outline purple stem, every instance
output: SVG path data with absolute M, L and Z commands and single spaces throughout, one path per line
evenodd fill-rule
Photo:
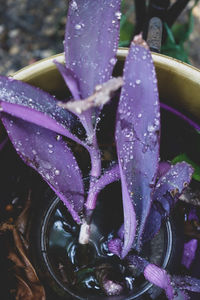
M 159 104 L 162 106 L 160 107 L 172 113 L 181 118 L 185 121 L 190 125 L 196 129 L 196 130 L 200 131 L 200 125 L 199 125 L 183 114 L 175 109 L 163 103 Z
M 116 165 L 114 165 L 111 169 L 106 171 L 98 180 L 91 180 L 91 184 L 90 187 L 87 200 L 85 204 L 86 210 L 94 210 L 96 206 L 97 197 L 100 191 L 107 185 L 120 179 L 120 175 L 119 168 L 118 164 Z

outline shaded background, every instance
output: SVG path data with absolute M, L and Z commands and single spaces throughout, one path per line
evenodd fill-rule
M 5 75 L 11 75 L 16 71 L 23 67 L 36 61 L 58 53 L 63 52 L 63 44 L 66 16 L 68 4 L 69 0 L 0 0 L 0 74 Z M 185 50 L 188 54 L 191 64 L 199 68 L 200 68 L 200 2 L 193 11 L 194 29 L 184 45 Z M 123 12 L 125 13 L 132 8 L 128 17 L 129 25 L 134 23 L 134 11 L 133 0 L 123 0 Z M 188 12 L 193 2 L 191 1 L 178 20 L 178 24 L 183 24 L 187 23 L 188 17 Z

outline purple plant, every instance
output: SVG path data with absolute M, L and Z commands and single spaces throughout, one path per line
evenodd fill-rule
M 132 43 L 125 64 L 123 78 L 113 78 L 112 74 L 116 61 L 116 53 L 118 44 L 120 12 L 120 0 L 71 0 L 69 7 L 65 38 L 65 65 L 55 62 L 66 83 L 72 95 L 74 101 L 61 102 L 45 92 L 22 82 L 5 77 L 0 77 L 0 96 L 1 118 L 9 136 L 17 152 L 24 161 L 38 172 L 64 203 L 74 219 L 80 226 L 79 242 L 87 245 L 90 235 L 90 225 L 93 213 L 95 209 L 99 192 L 109 184 L 115 181 L 121 180 L 124 217 L 124 223 L 119 230 L 117 238 L 109 241 L 108 248 L 122 259 L 129 261 L 142 271 L 149 281 L 165 289 L 167 297 L 171 299 L 176 299 L 177 290 L 173 289 L 171 282 L 175 283 L 178 287 L 191 290 L 191 284 L 195 284 L 193 291 L 200 292 L 200 282 L 196 279 L 186 278 L 184 287 L 180 278 L 171 279 L 167 273 L 136 255 L 130 255 L 130 250 L 134 249 L 139 252 L 143 244 L 154 236 L 160 230 L 162 218 L 170 214 L 170 210 L 181 194 L 190 182 L 193 171 L 192 167 L 184 162 L 172 166 L 168 163 L 159 163 L 160 112 L 160 108 L 155 71 L 150 52 L 145 48 Z M 117 112 L 115 135 L 118 160 L 108 169 L 103 171 L 101 164 L 101 154 L 97 140 L 96 130 L 102 108 L 106 103 L 112 99 L 114 94 L 122 86 Z M 90 180 L 89 190 L 86 196 L 81 171 L 71 150 L 63 137 L 69 138 L 82 146 L 89 152 L 91 161 Z M 180 292 L 183 296 L 178 299 L 187 299 L 184 293 Z

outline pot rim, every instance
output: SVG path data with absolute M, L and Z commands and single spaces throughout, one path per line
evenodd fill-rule
M 159 67 L 163 67 L 165 66 L 173 72 L 173 71 L 178 70 L 178 74 L 179 74 L 184 77 L 191 78 L 189 79 L 199 84 L 200 84 L 200 70 L 197 68 L 181 61 L 177 59 L 161 54 L 153 52 L 152 53 L 153 60 L 155 64 L 155 65 Z M 55 60 L 63 64 L 65 60 L 64 53 L 60 53 L 38 61 L 21 69 L 13 74 L 13 77 L 18 80 L 27 81 L 27 77 L 29 81 L 30 79 L 34 77 L 36 72 L 41 72 L 44 68 L 49 71 L 50 70 L 55 69 L 55 67 L 54 60 Z M 120 60 L 125 60 L 123 59 L 127 56 L 129 49 L 129 48 L 118 48 L 117 54 L 117 58 Z
M 194 119 L 198 123 L 200 123 L 200 101 L 199 97 L 200 89 L 200 70 L 192 66 L 170 57 L 152 52 L 153 62 L 154 60 L 158 81 L 159 94 L 164 102 L 170 106 L 177 109 L 189 117 Z M 39 61 L 20 70 L 13 75 L 13 79 L 21 80 L 23 81 L 39 87 L 49 92 L 54 94 L 56 85 L 60 81 L 61 77 L 54 63 L 54 59 L 61 63 L 64 63 L 64 52 Z M 128 53 L 129 48 L 119 48 L 117 52 L 117 56 L 119 64 L 115 66 L 118 73 L 122 71 L 122 64 Z M 61 88 L 65 86 L 63 81 Z M 48 80 L 44 81 L 47 75 Z

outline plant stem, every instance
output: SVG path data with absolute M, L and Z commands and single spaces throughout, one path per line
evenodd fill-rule
M 96 206 L 96 203 L 99 192 L 107 185 L 120 179 L 120 175 L 118 163 L 111 168 L 111 169 L 106 171 L 99 179 L 97 178 L 92 177 L 91 181 L 90 182 L 90 186 L 87 199 L 85 205 L 86 210 L 85 217 L 81 226 L 79 237 L 79 243 L 84 244 L 88 243 L 89 242 L 90 232 L 90 224 L 93 212 Z
M 85 206 L 88 211 L 94 210 L 96 206 L 96 203 L 97 197 L 100 191 L 106 186 L 120 179 L 120 176 L 119 165 L 117 164 L 112 167 L 112 168 L 108 170 L 97 180 L 92 180 L 91 183 L 90 189 L 88 193 L 88 196 Z
M 91 145 L 88 149 L 89 153 L 90 153 L 91 163 L 91 168 L 90 175 L 91 177 L 89 191 L 88 195 L 89 195 L 91 190 L 93 190 L 95 184 L 101 174 L 101 155 L 99 147 L 97 142 L 96 131 L 93 127 L 91 122 L 87 123 L 86 121 L 82 120 L 83 125 L 87 124 L 87 126 L 84 126 L 87 134 L 87 143 Z M 85 220 L 84 218 L 80 229 L 79 238 L 79 243 L 82 244 L 87 244 L 89 241 L 90 233 L 90 229 L 91 213 L 89 217 L 88 216 L 88 212 L 86 208 Z M 97 203 L 96 202 L 95 198 L 93 198 L 93 202 Z M 94 205 L 94 209 L 95 207 L 97 205 Z

